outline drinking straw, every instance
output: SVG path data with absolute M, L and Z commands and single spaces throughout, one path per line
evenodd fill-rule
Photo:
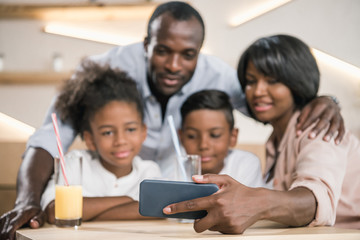
M 183 179 L 186 180 L 187 176 L 185 169 L 182 162 L 181 161 L 182 157 L 180 149 L 180 145 L 178 137 L 176 131 L 174 120 L 172 115 L 169 115 L 167 119 L 168 119 L 169 124 L 171 132 L 171 134 L 173 142 L 176 152 L 177 156 L 178 164 L 180 168 L 180 170 L 183 176 Z
M 65 171 L 65 163 L 64 158 L 62 145 L 61 143 L 59 131 L 57 121 L 56 113 L 52 113 L 51 115 L 54 129 L 56 137 L 58 150 L 59 152 L 60 158 L 60 162 L 61 168 L 64 178 L 66 186 L 70 186 L 69 185 Z

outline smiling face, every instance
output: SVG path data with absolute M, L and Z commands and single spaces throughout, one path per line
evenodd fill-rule
M 113 173 L 118 177 L 124 176 L 130 173 L 132 169 L 132 160 L 140 151 L 142 144 L 146 137 L 146 127 L 143 123 L 140 115 L 134 103 L 129 103 L 115 100 L 108 103 L 96 112 L 94 116 L 90 121 L 91 132 L 87 131 L 84 132 L 84 139 L 88 148 L 99 153 L 101 164 L 108 170 Z
M 182 130 L 179 131 L 179 135 L 182 143 L 188 154 L 196 154 L 201 156 L 202 168 L 202 174 L 211 173 L 218 174 L 224 166 L 224 160 L 228 153 L 229 148 L 235 146 L 237 139 L 238 129 L 230 129 L 230 126 L 226 119 L 225 114 L 220 110 L 212 110 L 202 109 L 200 110 L 195 110 L 189 113 L 183 120 Z
M 247 66 L 245 75 L 246 81 L 245 94 L 250 109 L 256 118 L 258 120 L 262 122 L 268 122 L 276 129 L 277 127 L 281 128 L 286 127 L 289 120 L 295 109 L 294 101 L 290 89 L 285 85 L 272 77 L 266 76 L 257 70 L 252 62 L 250 61 Z
M 172 16 L 167 13 L 165 13 L 153 21 L 151 27 L 151 38 L 144 41 L 144 45 L 148 62 L 147 71 L 158 92 L 165 96 L 171 96 L 182 88 L 191 78 L 195 70 L 200 49 L 202 45 L 203 37 L 203 30 L 198 20 L 194 17 L 190 18 L 190 20 L 182 21 L 175 20 Z

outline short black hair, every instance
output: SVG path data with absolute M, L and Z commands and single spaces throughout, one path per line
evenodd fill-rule
M 76 72 L 72 78 L 66 81 L 59 95 L 55 104 L 55 108 L 58 113 L 61 120 L 70 122 L 76 132 L 82 137 L 85 130 L 90 132 L 90 120 L 95 116 L 96 112 L 108 103 L 114 100 L 123 102 L 132 103 L 135 105 L 140 116 L 143 122 L 144 114 L 142 99 L 138 91 L 136 83 L 124 72 L 117 69 L 110 68 L 110 65 L 101 65 L 89 60 L 83 60 L 81 64 L 81 68 Z
M 234 128 L 234 124 L 233 107 L 230 101 L 229 97 L 225 92 L 218 90 L 201 90 L 203 91 L 196 92 L 188 97 L 182 105 L 180 111 L 181 111 L 182 123 L 183 124 L 185 119 L 190 112 L 197 110 L 208 110 L 221 111 L 223 112 L 231 130 Z
M 292 94 L 296 107 L 300 109 L 317 96 L 318 88 L 319 90 L 320 73 L 315 59 L 311 52 L 310 48 L 302 41 L 295 37 L 287 35 L 276 35 L 272 36 L 266 37 L 259 39 L 249 46 L 242 55 L 239 62 L 237 70 L 238 77 L 243 91 L 244 91 L 247 84 L 246 77 L 246 69 L 249 62 L 251 61 L 257 70 L 263 74 L 274 78 L 288 87 Z
M 205 26 L 202 18 L 198 11 L 188 4 L 184 2 L 178 1 L 171 1 L 159 5 L 154 11 L 152 15 L 149 20 L 147 28 L 147 38 L 150 42 L 151 36 L 151 26 L 154 20 L 165 13 L 167 13 L 171 15 L 175 20 L 181 21 L 185 21 L 189 20 L 193 17 L 194 17 L 198 20 L 201 25 L 203 32 L 202 41 L 204 41 L 205 35 Z

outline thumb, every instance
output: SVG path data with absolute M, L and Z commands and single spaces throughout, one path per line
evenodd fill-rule
M 29 223 L 30 227 L 31 228 L 35 229 L 40 227 L 43 226 L 43 225 L 45 221 L 45 213 L 42 211 L 40 211 L 37 215 L 32 218 L 31 218 Z

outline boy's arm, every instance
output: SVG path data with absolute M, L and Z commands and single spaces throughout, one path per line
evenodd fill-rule
M 83 200 L 83 221 L 87 221 L 95 219 L 104 213 L 109 210 L 135 201 L 131 198 L 126 196 L 121 196 L 119 197 L 84 197 Z M 116 218 L 119 219 L 128 219 L 126 218 Z M 127 211 L 126 206 L 124 209 Z M 112 220 L 110 219 L 105 219 L 108 220 Z M 138 212 L 138 210 L 135 211 Z M 128 210 L 131 211 L 133 210 Z

